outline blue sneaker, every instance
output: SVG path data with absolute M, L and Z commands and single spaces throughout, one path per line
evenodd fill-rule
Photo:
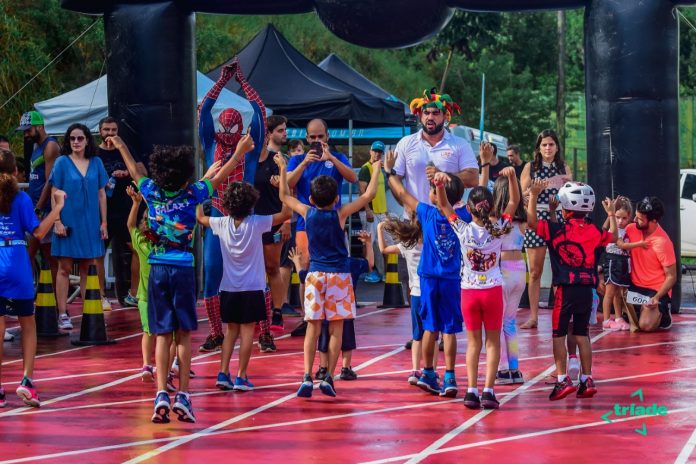
M 336 397 L 336 392 L 334 386 L 332 377 L 328 374 L 320 384 L 320 389 L 322 393 L 328 396 Z
M 309 374 L 305 374 L 303 381 L 300 386 L 297 392 L 298 397 L 310 398 L 312 396 L 313 388 L 313 382 Z
M 439 395 L 441 391 L 441 388 L 438 381 L 438 378 L 436 377 L 429 378 L 426 374 L 423 374 L 418 381 L 417 384 L 418 387 L 427 392 L 435 395 Z
M 368 283 L 376 283 L 381 282 L 382 279 L 380 274 L 375 270 L 372 271 L 365 276 L 364 281 Z
M 194 415 L 192 406 L 189 395 L 182 392 L 178 392 L 175 397 L 175 401 L 174 405 L 172 409 L 178 416 L 178 420 L 182 422 L 195 423 L 196 419 Z
M 215 384 L 219 389 L 224 390 L 230 390 L 234 389 L 234 385 L 229 374 L 225 374 L 222 372 L 220 372 L 217 377 L 217 380 Z
M 238 376 L 235 378 L 233 390 L 238 391 L 252 391 L 254 387 L 252 383 L 248 381 L 248 378 L 242 378 Z
M 452 398 L 456 398 L 458 391 L 456 381 L 457 380 L 453 377 L 445 377 L 440 394 L 440 396 Z
M 301 316 L 302 314 L 294 308 L 287 303 L 283 303 L 281 307 L 281 311 L 282 315 L 295 316 Z
M 169 423 L 170 421 L 169 417 L 170 407 L 170 399 L 169 394 L 165 391 L 160 391 L 157 395 L 154 402 L 154 413 L 151 419 L 153 423 Z

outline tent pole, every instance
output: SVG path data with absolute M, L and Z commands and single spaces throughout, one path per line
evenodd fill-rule
M 349 165 L 352 170 L 353 156 L 353 120 L 349 118 L 348 125 L 349 132 L 348 143 L 348 153 Z M 352 247 L 352 216 L 348 218 L 348 249 L 349 255 L 351 255 Z M 352 191 L 353 184 L 349 183 L 348 189 L 349 197 L 349 201 L 353 202 Z

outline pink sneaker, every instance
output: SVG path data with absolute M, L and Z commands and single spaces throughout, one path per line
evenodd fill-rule
M 607 331 L 614 330 L 618 330 L 613 328 L 613 325 L 615 321 L 613 318 L 609 318 L 611 319 L 605 320 L 603 321 L 602 325 L 602 329 Z
M 629 324 L 622 318 L 620 318 L 616 320 L 616 324 L 615 325 L 619 327 L 618 330 L 625 331 L 631 330 L 630 329 L 630 324 Z
M 38 394 L 32 383 L 25 377 L 22 381 L 21 385 L 17 388 L 16 393 L 23 402 L 28 406 L 39 408 L 40 406 L 40 402 Z
M 154 370 L 152 366 L 150 365 L 144 365 L 141 371 L 141 378 L 142 382 L 147 383 L 153 383 L 154 381 Z
M 618 320 L 611 320 L 609 326 L 611 331 L 620 331 L 622 326 L 620 321 Z

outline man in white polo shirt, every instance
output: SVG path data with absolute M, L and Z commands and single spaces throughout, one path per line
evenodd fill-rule
M 469 142 L 453 135 L 444 128 L 451 118 L 451 110 L 459 110 L 459 106 L 447 95 L 437 95 L 434 90 L 424 92 L 424 98 L 414 99 L 411 103 L 411 110 L 420 120 L 423 128 L 416 133 L 405 137 L 400 140 L 395 149 L 396 161 L 390 173 L 396 182 L 403 184 L 404 188 L 420 202 L 431 204 L 429 198 L 430 180 L 436 172 L 441 171 L 458 175 L 467 187 L 474 187 L 478 185 L 479 167 Z

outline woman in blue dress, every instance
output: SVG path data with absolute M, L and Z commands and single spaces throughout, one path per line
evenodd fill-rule
M 61 146 L 61 156 L 56 160 L 49 179 L 53 189 L 64 190 L 70 200 L 63 209 L 54 227 L 54 236 L 51 252 L 58 261 L 58 273 L 56 279 L 56 294 L 57 304 L 60 315 L 60 328 L 68 330 L 73 328 L 67 313 L 67 300 L 70 274 L 74 259 L 79 261 L 81 289 L 85 289 L 88 266 L 95 263 L 94 259 L 104 255 L 103 240 L 107 238 L 106 201 L 105 186 L 108 180 L 108 176 L 100 158 L 96 156 L 95 143 L 87 127 L 81 124 L 72 124 L 67 130 Z

